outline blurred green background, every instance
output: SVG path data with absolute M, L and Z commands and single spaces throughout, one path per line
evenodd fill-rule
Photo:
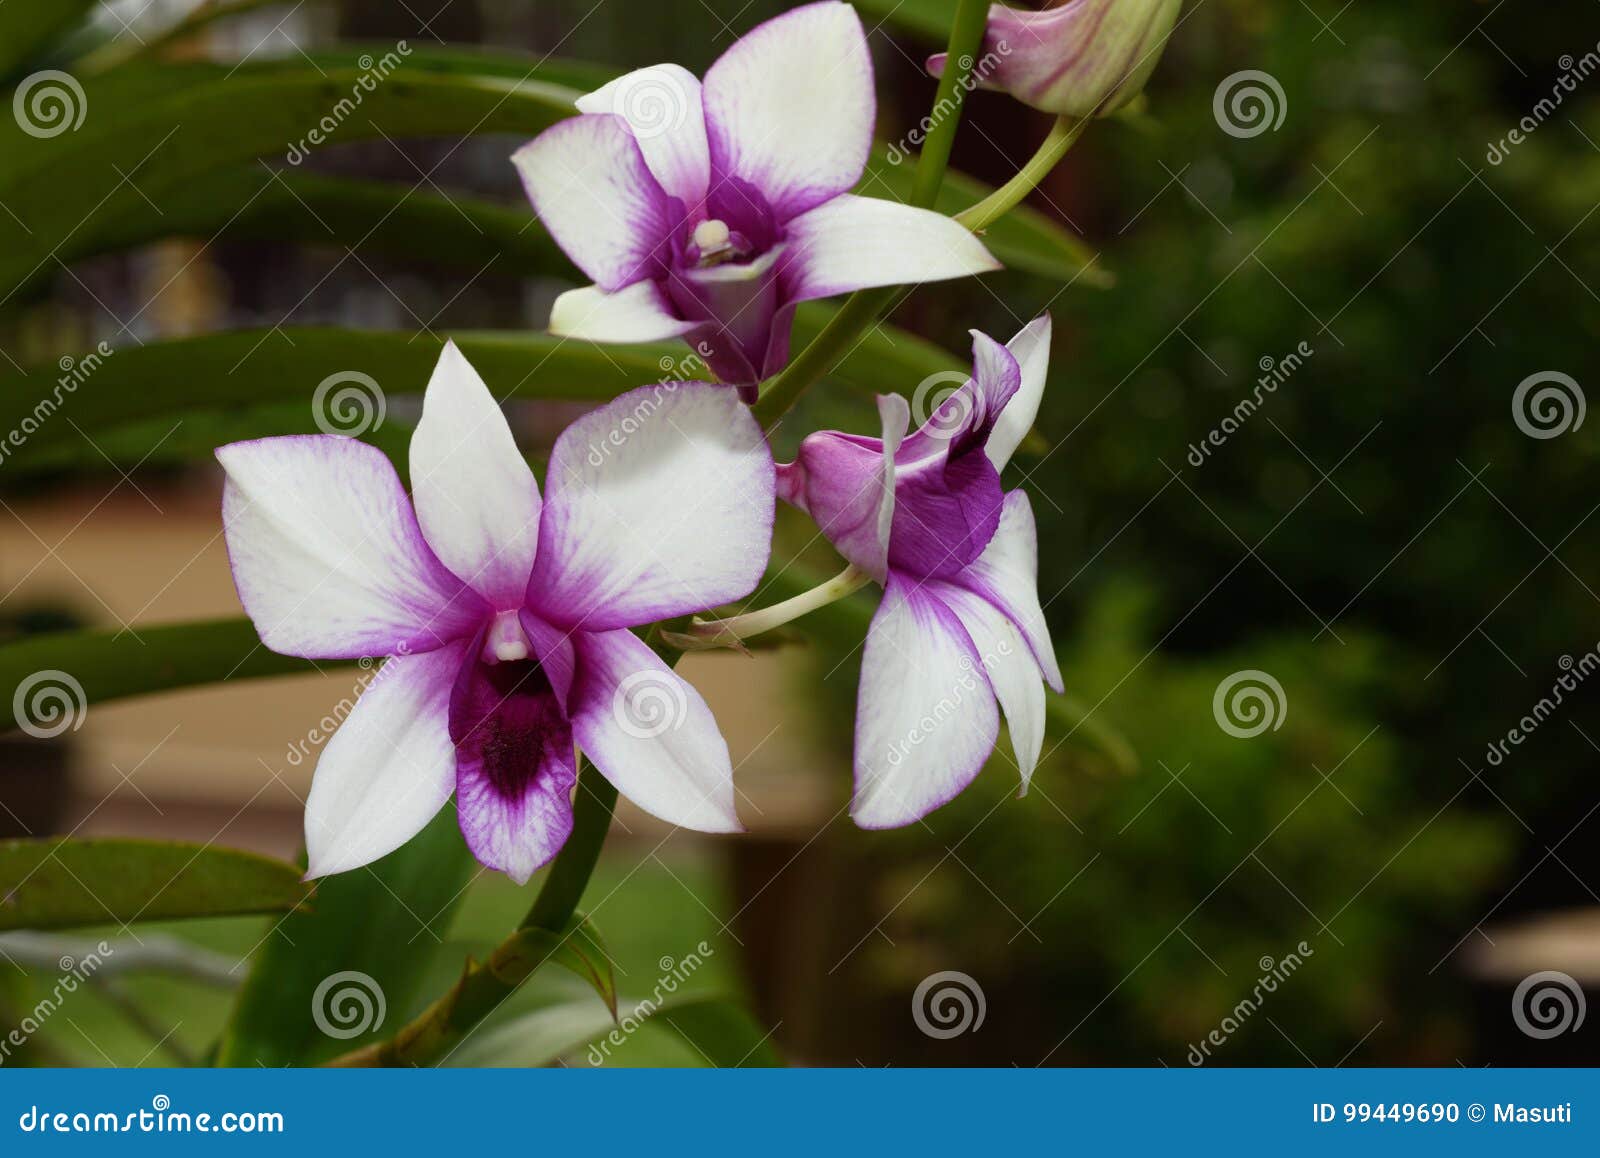
M 918 290 L 893 320 L 961 357 L 973 327 L 1004 339 L 1045 308 L 1057 323 L 1052 373 L 1036 433 L 1007 480 L 1030 491 L 1041 529 L 1041 587 L 1074 704 L 1092 711 L 1070 743 L 1056 730 L 1029 797 L 1019 800 L 1005 743 L 972 790 L 917 828 L 859 834 L 828 806 L 737 842 L 614 843 L 592 893 L 609 898 L 601 923 L 620 961 L 646 992 L 661 950 L 709 937 L 719 951 L 697 984 L 739 987 L 792 1061 L 839 1064 L 1193 1064 L 1193 1048 L 1233 1018 L 1206 1064 L 1592 1064 L 1595 1026 L 1543 1042 L 1518 1032 L 1507 1001 L 1518 978 L 1545 968 L 1600 985 L 1597 692 L 1586 684 L 1498 765 L 1485 755 L 1600 639 L 1595 422 L 1543 439 L 1518 428 L 1512 395 L 1529 376 L 1557 370 L 1589 386 L 1600 302 L 1600 76 L 1573 79 L 1560 107 L 1497 165 L 1486 155 L 1600 43 L 1596 5 L 1206 1 L 1188 4 L 1141 112 L 1095 126 L 1031 204 L 1081 233 L 1114 285 L 1065 287 L 1019 274 Z M 369 0 L 295 26 L 308 39 L 425 36 L 631 67 L 671 59 L 698 71 L 779 3 L 572 3 L 423 2 L 418 9 Z M 206 324 L 325 320 L 409 329 L 409 321 L 348 266 L 324 282 L 329 258 L 230 240 L 205 258 L 218 277 Z M 785 648 L 783 697 L 833 759 L 793 761 L 832 805 L 845 799 L 863 596 L 833 617 L 832 645 Z M 436 330 L 538 326 L 558 282 L 412 270 L 389 283 Z M 895 141 L 923 114 L 933 91 L 919 64 L 934 45 L 915 30 L 951 5 L 863 3 L 878 70 L 880 139 Z M 954 166 L 994 184 L 1007 178 L 1048 129 L 1049 118 L 986 92 L 969 99 Z M 69 333 L 98 336 L 93 292 L 128 293 L 121 257 L 60 276 L 50 313 L 15 330 L 44 357 Z M 920 1033 L 910 1006 L 919 981 L 944 969 L 968 974 L 984 992 L 984 1025 L 950 1039 Z M 1278 727 L 1248 739 L 1228 734 L 1212 714 L 1217 686 L 1239 671 L 1267 671 L 1284 690 Z M 1225 80 L 1246 69 L 1269 73 L 1282 89 L 1282 125 L 1250 137 L 1223 132 L 1214 103 Z M 470 890 L 449 941 L 482 948 L 518 916 L 526 900 L 498 878 Z M 151 1043 L 92 1030 L 115 1011 L 84 1008 L 90 1033 L 53 1025 L 35 1048 L 86 1062 L 142 1060 Z M 432 179 L 519 204 L 501 143 L 475 139 Z M 839 390 L 814 392 L 779 434 L 780 455 L 811 428 L 875 429 L 869 401 Z M 161 479 L 219 436 L 270 429 L 271 412 L 190 424 L 139 469 Z M 182 1014 L 184 1049 L 203 1053 L 227 1003 L 193 986 L 144 996 Z M 327 171 L 414 179 L 393 147 L 332 145 L 314 163 Z M 1192 458 L 1264 371 L 1310 349 L 1224 445 Z M 171 930 L 237 956 L 261 937 L 253 921 Z M 641 1034 L 614 1062 L 694 1063 L 680 1042 Z M 778 548 L 830 567 L 803 519 L 784 518 Z M 1302 958 L 1292 976 L 1241 1018 L 1238 1005 L 1292 953 Z M 288 6 L 267 9 L 240 43 L 289 52 L 272 27 Z M 46 978 L 11 973 L 0 1000 L 23 1010 Z M 8 503 L 63 483 L 0 478 Z M 1137 760 L 1112 760 L 1099 729 L 1121 735 Z M 568 984 L 542 977 L 521 1000 L 536 1005 Z M 130 463 L 155 440 L 137 428 L 126 435 Z M 424 142 L 410 153 L 425 166 L 445 151 Z M 436 993 L 460 958 L 441 953 Z

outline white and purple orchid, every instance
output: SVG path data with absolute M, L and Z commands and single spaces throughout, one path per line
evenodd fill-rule
M 1047 112 L 1075 117 L 1106 116 L 1119 110 L 1140 94 L 1160 59 L 1180 9 L 1182 0 L 1068 0 L 1060 5 L 1036 11 L 991 5 L 984 38 L 982 59 L 973 72 L 983 87 L 1005 91 L 1024 103 Z M 943 73 L 946 53 L 929 58 L 928 69 L 936 77 Z
M 999 476 L 1037 414 L 1048 365 L 1051 326 L 1048 314 L 1032 322 L 1005 347 L 975 330 L 973 376 L 941 402 L 926 422 L 909 436 L 910 408 L 901 396 L 879 397 L 882 439 L 820 431 L 803 440 L 796 461 L 778 468 L 778 495 L 811 515 L 845 559 L 883 585 L 884 596 L 867 632 L 857 704 L 852 816 L 862 828 L 888 828 L 912 823 L 953 798 L 973 780 L 995 746 L 1003 707 L 1025 792 L 1042 747 L 1045 719 L 1043 680 L 1058 692 L 1064 689 L 1037 591 L 1037 534 L 1031 506 L 1023 490 L 1004 493 Z
M 872 67 L 861 21 L 850 4 L 824 0 L 766 21 L 730 47 L 700 81 L 678 65 L 662 64 L 631 72 L 577 101 L 581 115 L 559 123 L 516 152 L 513 158 L 534 208 L 553 238 L 595 285 L 562 294 L 554 304 L 548 329 L 555 334 L 596 341 L 630 343 L 685 338 L 694 344 L 719 379 L 752 395 L 754 385 L 787 363 L 792 314 L 799 303 L 869 287 L 936 281 L 991 271 L 999 265 L 970 232 L 942 214 L 848 193 L 862 177 L 877 116 Z
M 277 437 L 231 444 L 216 451 L 225 470 L 224 527 L 237 591 L 265 646 L 281 654 L 319 659 L 389 656 L 321 755 L 307 807 L 308 877 L 350 870 L 393 851 L 419 831 L 455 792 L 462 832 L 477 860 L 522 882 L 557 853 L 571 831 L 577 744 L 619 790 L 648 812 L 683 827 L 713 832 L 739 831 L 729 754 L 706 703 L 629 628 L 725 603 L 750 593 L 767 565 L 774 509 L 774 466 L 760 427 L 730 392 L 707 383 L 678 383 L 637 389 L 573 422 L 553 445 L 544 498 L 493 396 L 452 343 L 434 371 L 410 448 L 411 500 L 385 454 L 370 445 L 332 435 Z

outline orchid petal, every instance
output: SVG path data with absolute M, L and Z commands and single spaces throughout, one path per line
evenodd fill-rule
M 911 824 L 952 799 L 973 780 L 992 751 L 999 732 L 996 701 L 975 646 L 957 615 L 934 595 L 892 572 L 869 629 L 864 647 L 855 732 L 855 789 L 850 812 L 858 826 L 875 830 Z
M 537 558 L 527 589 L 527 604 L 551 623 L 594 631 L 638 625 L 716 606 L 749 594 L 766 568 L 774 513 L 774 466 L 761 428 L 731 390 L 710 384 L 669 382 L 632 391 L 572 423 L 557 440 L 551 456 Z
M 429 546 L 391 463 L 380 450 L 351 439 L 327 435 L 273 437 L 227 445 L 215 452 L 227 475 L 223 498 L 223 521 L 236 591 L 265 646 L 281 654 L 311 658 L 354 658 L 431 650 L 474 629 L 485 610 L 479 598 L 440 563 Z
M 903 397 L 888 394 L 877 399 L 884 434 L 881 440 L 827 432 L 814 433 L 803 440 L 795 462 L 778 467 L 780 492 L 784 500 L 811 515 L 822 532 L 844 558 L 882 583 L 887 576 L 888 554 L 896 500 L 896 456 L 909 424 L 909 409 Z
M 602 774 L 636 805 L 668 823 L 705 832 L 742 832 L 735 808 L 732 765 L 726 744 L 707 705 L 693 686 L 674 673 L 648 646 L 627 630 L 576 633 L 577 672 L 572 701 L 572 724 L 580 747 Z
M 932 456 L 908 464 L 903 455 L 897 466 L 895 506 L 887 560 L 891 568 L 920 576 L 954 577 L 981 555 L 991 540 L 1000 521 L 1004 497 L 999 475 L 982 451 L 980 442 L 959 452 Z
M 1004 710 L 1021 779 L 1021 793 L 1025 795 L 1042 750 L 1046 719 L 1045 696 L 1038 665 L 1022 636 L 1010 619 L 986 600 L 954 584 L 934 580 L 927 588 L 957 614 L 973 641 L 999 703 Z
M 537 215 L 567 256 L 604 291 L 613 292 L 655 272 L 668 255 L 669 236 L 681 214 L 653 176 L 625 119 L 616 116 L 582 115 L 557 123 L 511 156 Z
M 1038 559 L 1036 522 L 1026 493 L 1019 490 L 1007 494 L 998 528 L 985 551 L 955 581 L 989 601 L 1011 619 L 1024 636 L 1048 685 L 1059 693 L 1065 689 L 1038 595 Z
M 460 640 L 432 652 L 389 658 L 373 676 L 343 723 L 328 741 L 318 761 L 306 807 L 305 832 L 309 879 L 346 871 L 372 862 L 401 846 L 424 827 L 450 797 L 455 785 L 455 750 L 448 727 L 451 687 L 469 644 Z
M 505 417 L 484 382 L 453 342 L 447 342 L 427 388 L 422 415 L 410 443 L 410 471 L 417 516 L 425 537 L 442 562 L 499 610 L 520 607 L 536 549 L 541 503 L 537 482 L 515 443 Z
M 1020 386 L 1001 411 L 988 440 L 987 453 L 997 470 L 1003 470 L 1035 421 L 1047 377 L 1053 321 L 1048 313 L 1032 321 L 1007 343 L 1007 348 L 1016 360 L 1020 373 Z
M 572 735 L 545 670 L 534 660 L 487 664 L 475 653 L 468 655 L 456 682 L 450 704 L 450 732 L 456 747 L 456 791 L 460 827 L 467 844 L 481 864 L 504 872 L 520 885 L 557 854 L 571 832 L 573 821 L 570 794 L 576 778 L 576 756 Z
M 860 18 L 849 4 L 829 1 L 800 7 L 763 23 L 733 44 L 704 76 L 703 99 L 714 180 L 728 175 L 743 178 L 760 188 L 780 220 L 788 220 L 853 187 L 861 177 L 871 146 L 876 109 L 871 60 Z
M 614 114 L 626 120 L 645 162 L 665 192 L 692 208 L 704 200 L 711 172 L 700 81 L 683 67 L 668 63 L 637 69 L 576 100 L 577 109 L 584 114 Z
M 672 305 L 657 282 L 640 281 L 615 292 L 608 292 L 595 285 L 564 292 L 555 299 L 548 325 L 549 332 L 555 335 L 596 342 L 633 343 L 659 341 L 682 337 L 701 323 L 681 320 L 673 312 Z
M 845 194 L 837 197 L 792 220 L 787 227 L 792 256 L 786 269 L 786 301 L 812 300 L 872 287 L 931 282 L 985 273 L 1002 268 L 979 240 L 962 225 L 941 214 L 891 201 Z

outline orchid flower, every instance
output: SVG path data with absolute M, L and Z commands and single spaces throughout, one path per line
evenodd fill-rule
M 1062 5 L 1038 11 L 1016 9 L 997 4 L 991 5 L 983 45 L 983 56 L 973 73 L 983 87 L 1006 91 L 1024 103 L 1047 112 L 1080 118 L 1113 114 L 1139 95 L 1161 56 L 1180 9 L 1181 0 L 1067 0 Z M 947 55 L 937 54 L 927 61 L 930 73 L 942 75 Z
M 661 63 L 628 74 L 577 100 L 581 115 L 558 123 L 512 156 L 537 215 L 563 250 L 595 284 L 562 294 L 553 305 L 550 332 L 594 341 L 631 343 L 683 338 L 691 341 L 723 383 L 750 388 L 786 364 L 792 316 L 799 303 L 869 287 L 949 279 L 994 270 L 999 265 L 970 231 L 938 213 L 848 193 L 861 178 L 870 149 L 876 110 L 871 61 L 861 21 L 850 4 L 831 1 L 806 5 L 762 24 L 733 44 L 708 70 L 703 83 L 679 66 Z
M 1005 711 L 1025 793 L 1043 744 L 1045 704 L 1041 676 L 1059 693 L 1063 685 L 1038 596 L 1036 526 L 1024 491 L 1003 492 L 1000 474 L 1037 414 L 1047 370 L 1051 324 L 1047 314 L 1034 321 L 1005 346 L 974 330 L 974 374 L 908 436 L 909 408 L 900 396 L 879 397 L 882 439 L 824 431 L 805 438 L 794 463 L 778 466 L 778 495 L 809 514 L 845 558 L 883 585 L 884 596 L 866 635 L 857 705 L 852 816 L 862 828 L 887 828 L 909 824 L 952 799 L 975 778 L 998 740 L 998 705 Z
M 635 390 L 573 422 L 553 445 L 544 500 L 493 396 L 454 344 L 447 344 L 431 379 L 410 448 L 411 500 L 383 452 L 352 439 L 328 435 L 275 437 L 226 445 L 216 453 L 227 474 L 222 514 L 237 593 L 266 647 L 282 654 L 321 660 L 390 655 L 321 754 L 305 813 L 309 878 L 353 869 L 395 850 L 421 829 L 454 793 L 465 840 L 479 861 L 521 883 L 559 851 L 573 827 L 574 742 L 621 792 L 657 818 L 705 832 L 739 831 L 729 754 L 706 703 L 629 628 L 741 598 L 752 590 L 767 564 L 774 504 L 774 468 L 761 429 L 731 394 L 706 382 L 675 383 Z

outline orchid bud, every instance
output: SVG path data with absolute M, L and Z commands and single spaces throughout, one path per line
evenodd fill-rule
M 982 87 L 1009 92 L 1015 98 L 1042 111 L 1079 118 L 1110 115 L 1139 95 L 1161 55 L 1177 17 L 1182 0 L 1069 0 L 1060 6 L 1037 11 L 1015 9 L 996 4 L 990 7 L 982 54 L 972 69 L 973 80 Z M 943 73 L 946 53 L 930 57 L 927 68 L 936 77 Z

